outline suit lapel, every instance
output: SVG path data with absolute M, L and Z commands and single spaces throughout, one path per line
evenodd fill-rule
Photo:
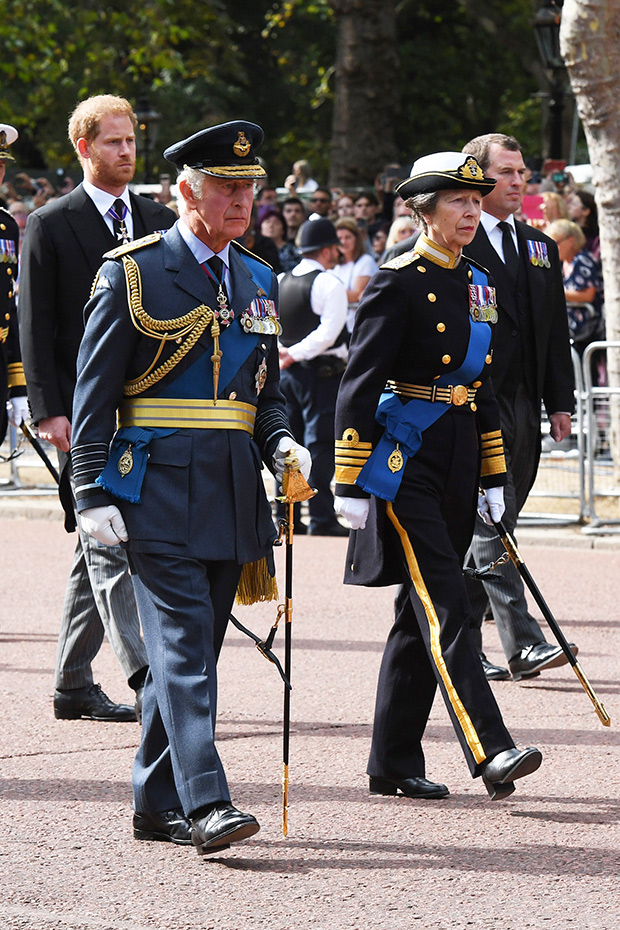
M 102 262 L 102 257 L 105 252 L 114 247 L 114 239 L 105 222 L 89 197 L 81 185 L 70 194 L 65 211 L 66 218 L 76 237 L 79 247 L 85 255 L 90 268 L 94 277 Z

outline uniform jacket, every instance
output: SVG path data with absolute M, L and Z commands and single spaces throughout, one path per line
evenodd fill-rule
M 9 212 L 0 207 L 0 443 L 4 438 L 7 426 L 7 419 L 5 402 L 8 397 L 25 395 L 26 389 L 19 347 L 15 295 L 18 270 L 18 255 L 19 227 Z
M 358 309 L 350 347 L 349 362 L 341 384 L 336 413 L 336 493 L 341 496 L 368 497 L 354 482 L 357 468 L 351 464 L 356 461 L 363 466 L 379 440 L 382 431 L 375 421 L 375 413 L 380 396 L 388 380 L 428 386 L 439 376 L 459 368 L 465 357 L 469 340 L 470 318 L 468 306 L 468 286 L 471 280 L 471 269 L 463 259 L 455 269 L 446 269 L 415 253 L 406 253 L 378 271 L 370 281 Z M 364 531 L 351 534 L 347 570 L 356 562 L 356 584 L 392 584 L 400 580 L 397 558 L 390 557 L 394 533 L 385 517 L 385 504 L 372 497 L 369 523 Z M 502 467 L 480 480 L 487 486 L 505 484 L 505 465 L 501 451 L 499 410 L 490 378 L 493 351 L 490 347 L 478 375 L 465 386 L 476 385 L 475 410 L 447 406 L 444 416 L 473 416 L 484 445 L 492 435 L 502 463 Z M 411 459 L 402 472 L 405 482 Z
M 92 482 L 106 462 L 108 446 L 115 431 L 116 411 L 123 398 L 124 382 L 139 377 L 152 364 L 159 342 L 138 332 L 130 317 L 124 271 L 120 259 L 104 262 L 92 297 L 85 310 L 86 328 L 78 359 L 78 375 L 74 405 L 73 457 L 79 510 L 114 502 L 121 509 L 128 529 L 130 549 L 209 559 L 233 559 L 241 563 L 256 561 L 269 553 L 275 532 L 261 477 L 262 458 L 269 463 L 280 437 L 290 435 L 279 385 L 279 367 L 276 335 L 242 334 L 252 349 L 227 383 L 220 383 L 217 396 L 258 406 L 254 437 L 239 430 L 207 429 L 182 429 L 151 441 L 140 503 L 118 500 Z M 175 227 L 154 244 L 130 249 L 140 269 L 143 310 L 156 320 L 182 316 L 202 304 L 216 308 L 215 289 Z M 277 280 L 270 268 L 235 243 L 230 246 L 231 306 L 236 315 L 231 327 L 242 327 L 239 318 L 257 296 L 277 299 Z M 188 395 L 194 399 L 213 398 L 212 365 L 213 342 L 209 327 L 182 361 L 171 372 L 139 396 L 175 395 L 174 382 L 196 364 L 203 373 Z M 90 470 L 78 467 L 77 459 L 84 450 L 92 450 Z M 162 364 L 179 346 L 174 340 L 166 344 L 157 364 Z M 264 280 L 266 270 L 269 288 L 261 287 L 257 278 Z M 226 355 L 225 332 L 220 346 Z
M 101 264 L 103 254 L 115 245 L 114 238 L 88 195 L 80 184 L 74 191 L 39 209 L 29 216 L 22 249 L 19 312 L 22 351 L 28 383 L 28 397 L 35 422 L 48 417 L 64 415 L 70 420 L 78 350 L 83 331 L 83 312 L 96 273 Z M 170 228 L 176 220 L 175 214 L 166 207 L 146 198 L 131 194 L 134 239 L 156 230 Z
M 566 307 L 559 256 L 556 243 L 537 229 L 516 220 L 517 237 L 520 255 L 525 257 L 527 265 L 525 280 L 520 275 L 518 287 L 525 288 L 530 307 L 535 349 L 534 370 L 537 395 L 537 400 L 542 400 L 549 415 L 555 412 L 572 412 L 574 408 L 574 382 L 569 339 Z M 490 242 L 481 224 L 472 243 L 462 251 L 488 270 L 496 283 L 499 317 L 495 330 L 493 376 L 494 389 L 497 395 L 511 397 L 515 387 L 506 381 L 507 372 L 511 369 L 514 353 L 522 353 L 517 322 L 517 292 L 502 261 Z M 550 262 L 550 268 L 533 266 L 528 260 L 527 239 L 545 242 Z

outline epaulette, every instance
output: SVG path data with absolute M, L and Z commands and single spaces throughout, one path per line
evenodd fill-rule
M 148 235 L 126 243 L 103 254 L 103 259 L 115 259 L 139 249 L 158 243 L 162 237 L 161 232 L 155 232 Z
M 273 267 L 265 260 L 245 247 L 245 246 L 236 240 L 231 241 L 231 245 L 240 250 L 244 252 L 248 255 L 254 259 L 267 267 L 273 271 Z
M 380 266 L 381 269 L 387 269 L 398 270 L 411 264 L 421 256 L 413 249 L 397 256 Z

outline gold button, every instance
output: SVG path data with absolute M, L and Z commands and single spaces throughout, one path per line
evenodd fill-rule
M 0 229 L 2 230 L 6 230 L 6 228 L 5 224 L 1 223 L 3 224 L 0 224 Z
M 425 273 L 426 271 L 427 270 L 425 266 L 419 265 L 415 267 L 417 267 L 418 272 Z
M 473 276 L 473 272 L 472 274 L 471 268 L 468 272 L 468 277 L 470 280 Z
M 471 385 L 475 388 L 477 388 L 481 387 L 482 383 L 481 381 L 476 381 Z
M 234 392 L 231 392 L 229 396 L 229 400 L 233 401 L 236 400 L 237 397 L 237 393 L 233 391 Z
M 442 357 L 442 362 L 445 366 L 451 362 L 451 357 L 448 353 Z
M 13 297 L 13 292 L 11 291 L 9 291 L 7 296 L 8 296 L 9 299 Z
M 175 343 L 180 345 L 182 342 L 182 337 L 179 337 L 174 341 L 177 342 Z
M 10 320 L 10 314 L 7 312 L 5 315 L 5 320 Z
M 489 354 L 485 357 L 485 363 L 487 364 L 491 364 L 492 360 L 492 356 L 493 355 Z
M 475 402 L 473 402 L 470 404 L 470 408 L 474 413 L 477 409 L 477 406 Z
M 444 332 L 446 328 L 444 323 L 443 322 L 439 322 L 436 327 L 438 332 L 442 333 Z
M 433 380 L 436 380 L 441 376 L 439 375 L 435 376 L 434 376 Z
M 7 275 L 11 276 L 13 272 L 12 269 L 13 268 L 7 268 L 6 271 L 7 271 Z
M 427 295 L 427 299 L 431 302 L 435 302 L 436 300 L 437 299 L 435 294 L 431 292 Z

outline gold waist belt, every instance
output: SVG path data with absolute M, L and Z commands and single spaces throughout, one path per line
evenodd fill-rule
M 472 403 L 475 399 L 476 389 L 467 387 L 463 385 L 435 386 L 429 386 L 410 384 L 388 379 L 386 387 L 397 395 L 410 399 L 414 398 L 434 402 L 441 402 L 458 406 Z
M 257 408 L 252 405 L 237 401 L 218 399 L 215 405 L 213 401 L 189 399 L 150 398 L 137 398 L 123 401 L 118 412 L 118 428 L 135 426 L 145 428 L 184 428 L 242 430 L 252 435 Z

